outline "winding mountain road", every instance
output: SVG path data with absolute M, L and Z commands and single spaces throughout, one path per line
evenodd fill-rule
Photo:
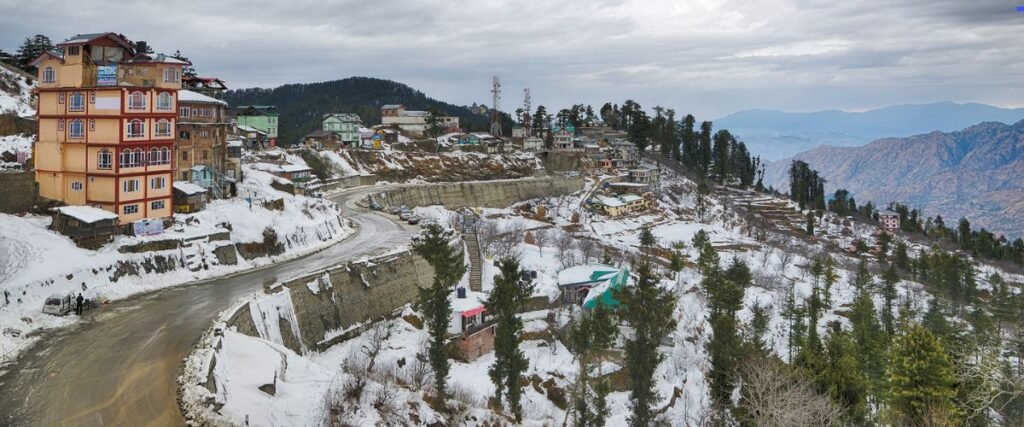
M 73 326 L 46 331 L 39 342 L 24 353 L 16 366 L 0 379 L 0 425 L 83 426 L 170 426 L 185 425 L 176 401 L 176 378 L 182 363 L 196 341 L 218 313 L 228 308 L 242 296 L 259 291 L 267 284 L 317 270 L 342 261 L 387 250 L 408 241 L 415 230 L 358 207 L 354 203 L 368 189 L 354 189 L 331 197 L 342 205 L 343 214 L 359 227 L 354 236 L 314 254 L 233 275 L 146 293 L 115 302 L 95 311 Z

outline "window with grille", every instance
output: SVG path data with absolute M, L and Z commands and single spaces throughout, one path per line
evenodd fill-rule
M 85 98 L 83 93 L 79 92 L 75 92 L 70 95 L 69 100 L 69 110 L 73 112 L 79 112 L 84 111 Z
M 123 210 L 124 214 L 134 214 L 138 213 L 138 207 L 137 203 L 132 205 L 124 205 Z
M 55 74 L 56 76 L 55 70 L 51 67 L 46 67 L 43 72 L 43 83 L 55 83 L 56 79 Z
M 97 167 L 100 169 L 111 169 L 112 165 L 112 153 L 106 149 L 101 149 L 97 154 Z
M 129 99 L 128 106 L 130 110 L 144 110 L 146 107 L 146 96 L 141 92 L 136 91 L 129 95 Z
M 143 121 L 138 119 L 136 119 L 129 122 L 128 131 L 128 137 L 143 137 L 145 132 L 145 125 Z
M 160 137 L 168 137 L 172 135 L 171 127 L 171 122 L 165 119 L 157 122 L 155 126 L 155 136 Z
M 139 179 L 127 179 L 122 182 L 123 186 L 123 192 L 135 192 L 139 190 Z
M 84 137 L 84 125 L 81 120 L 75 119 L 70 122 L 68 133 L 70 138 L 80 139 Z
M 157 109 L 160 110 L 167 111 L 172 110 L 172 95 L 166 92 L 162 92 L 157 97 Z

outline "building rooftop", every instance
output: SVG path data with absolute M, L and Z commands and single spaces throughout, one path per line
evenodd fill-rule
M 572 267 L 558 272 L 558 285 L 563 286 L 595 283 L 607 280 L 622 271 L 618 268 L 602 264 L 591 264 Z
M 174 189 L 179 191 L 189 196 L 197 194 L 207 193 L 207 190 L 200 186 L 196 184 L 190 182 L 184 181 L 174 181 L 172 185 Z
M 642 199 L 643 198 L 639 196 L 634 194 L 625 194 L 619 197 L 619 198 L 622 202 L 627 203 L 634 202 Z
M 228 106 L 227 102 L 192 91 L 183 89 L 178 91 L 178 101 L 181 102 L 205 103 L 214 104 L 218 104 Z
M 82 222 L 89 224 L 105 220 L 116 219 L 120 217 L 115 213 L 107 211 L 102 209 L 89 206 L 79 205 L 74 206 L 64 206 L 55 208 L 59 213 L 76 219 Z
M 605 206 L 610 207 L 620 207 L 625 205 L 625 202 L 616 198 L 597 196 L 598 203 L 599 203 Z
M 395 109 L 404 108 L 404 106 L 400 104 L 386 104 L 381 107 L 381 109 Z

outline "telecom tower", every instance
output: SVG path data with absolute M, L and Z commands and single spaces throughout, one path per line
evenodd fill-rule
M 501 137 L 501 128 L 500 121 L 499 104 L 501 88 L 501 84 L 498 77 L 494 76 L 492 80 L 492 111 L 491 130 L 491 134 L 497 137 Z
M 531 97 L 529 88 L 524 88 L 524 110 L 523 117 L 521 118 L 523 125 L 528 135 L 532 133 L 531 128 L 532 115 L 531 110 Z

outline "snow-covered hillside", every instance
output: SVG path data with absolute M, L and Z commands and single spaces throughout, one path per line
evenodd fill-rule
M 30 84 L 28 79 L 23 75 L 17 72 L 10 70 L 7 65 L 0 64 L 0 114 L 7 113 L 13 113 L 21 117 L 32 117 L 35 113 L 35 105 L 32 92 L 34 85 Z
M 557 275 L 564 267 L 611 258 L 614 264 L 626 265 L 642 252 L 638 246 L 642 229 L 650 229 L 662 250 L 679 249 L 689 266 L 677 274 L 658 267 L 660 286 L 676 296 L 675 329 L 658 349 L 664 357 L 655 374 L 660 420 L 672 425 L 698 425 L 707 418 L 711 402 L 706 374 L 711 368 L 707 345 L 711 337 L 707 293 L 701 284 L 704 277 L 692 266 L 700 251 L 690 242 L 703 229 L 725 266 L 737 259 L 751 267 L 754 284 L 746 289 L 737 318 L 744 328 L 751 323 L 756 306 L 768 312 L 767 348 L 785 362 L 792 359 L 787 339 L 790 327 L 782 315 L 788 297 L 802 302 L 811 296 L 816 282 L 808 270 L 815 259 L 828 254 L 835 261 L 837 280 L 828 290 L 829 303 L 817 323 L 823 337 L 831 321 L 849 328 L 848 311 L 858 293 L 854 280 L 859 259 L 834 249 L 828 239 L 811 240 L 792 233 L 805 216 L 790 202 L 752 193 L 731 192 L 708 201 L 706 214 L 698 215 L 693 183 L 669 175 L 664 181 L 658 211 L 618 220 L 587 213 L 580 206 L 587 191 L 565 197 L 531 200 L 506 209 L 481 209 L 479 214 L 501 231 L 519 236 L 517 242 L 490 255 L 518 254 L 523 268 L 538 272 L 534 292 L 552 301 L 558 296 Z M 214 418 L 236 423 L 246 419 L 255 424 L 321 424 L 329 417 L 345 425 L 456 423 L 462 425 L 490 425 L 511 423 L 505 412 L 495 411 L 488 401 L 495 393 L 486 371 L 494 360 L 493 352 L 471 362 L 452 360 L 449 380 L 452 392 L 447 405 L 456 412 L 443 415 L 432 408 L 429 385 L 424 385 L 422 355 L 428 338 L 416 311 L 408 307 L 400 318 L 381 322 L 362 335 L 323 351 L 300 354 L 263 339 L 225 331 L 216 366 L 217 403 L 225 405 Z M 529 361 L 523 398 L 523 425 L 559 425 L 566 419 L 566 400 L 579 372 L 578 362 L 557 335 L 580 311 L 573 305 L 524 313 L 525 332 L 521 348 Z M 898 304 L 921 316 L 932 297 L 920 283 L 904 280 L 895 285 Z M 750 227 L 736 207 L 761 208 L 773 215 L 791 216 L 796 223 L 773 223 L 767 236 Z M 611 426 L 626 425 L 631 406 L 622 377 L 608 397 Z M 448 225 L 455 213 L 439 206 L 414 209 L 420 217 Z M 614 383 L 622 368 L 621 350 L 614 350 L 600 368 Z M 599 243 L 597 251 L 578 244 L 564 248 L 554 242 L 563 234 Z M 496 269 L 492 257 L 484 258 L 483 290 L 491 289 Z M 853 224 L 848 239 L 871 239 L 875 227 Z M 524 213 L 542 203 L 553 216 L 542 222 Z M 977 272 L 978 289 L 991 289 L 986 277 L 995 270 L 982 265 Z M 840 227 L 831 226 L 826 215 L 818 228 L 841 236 Z M 277 394 L 255 390 L 274 379 Z M 373 359 L 374 369 L 368 369 L 368 348 L 380 348 Z M 528 242 L 540 233 L 550 233 L 541 246 Z M 194 362 L 192 378 L 207 378 Z M 1020 282 L 1024 277 L 1003 273 L 1008 281 Z M 873 295 L 876 307 L 884 307 L 881 295 Z M 629 336 L 629 327 L 621 327 L 622 336 Z M 910 244 L 913 253 L 924 248 Z M 353 384 L 363 384 L 355 394 Z M 250 373 L 261 369 L 258 379 Z

